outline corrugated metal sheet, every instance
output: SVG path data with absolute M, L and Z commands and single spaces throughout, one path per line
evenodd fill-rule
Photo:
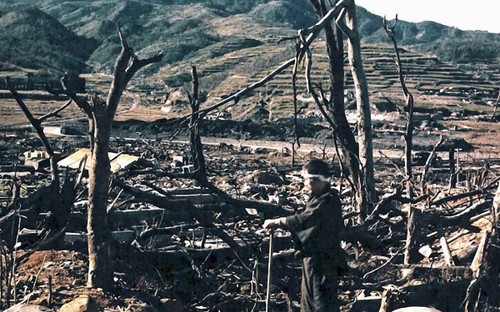
M 78 169 L 80 164 L 85 157 L 87 157 L 87 161 L 85 167 L 88 171 L 89 167 L 90 149 L 88 148 L 83 148 L 63 159 L 58 162 L 58 166 L 67 168 Z M 126 168 L 135 162 L 139 159 L 139 157 L 126 154 L 120 154 L 111 152 L 107 154 L 111 163 L 111 172 L 116 172 L 122 169 Z

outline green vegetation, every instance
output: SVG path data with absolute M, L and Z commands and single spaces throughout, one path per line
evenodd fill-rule
M 261 41 L 249 38 L 244 38 L 234 41 L 236 42 L 225 42 L 219 46 L 215 47 L 209 51 L 209 58 L 216 58 L 224 55 L 228 53 L 249 48 L 261 46 L 263 43 Z
M 259 5 L 252 10 L 249 14 L 257 21 L 265 25 L 284 25 L 296 29 L 308 27 L 316 22 L 316 15 L 310 10 L 304 10 L 304 7 L 308 7 L 309 5 L 301 0 L 297 0 L 293 1 L 274 1 Z

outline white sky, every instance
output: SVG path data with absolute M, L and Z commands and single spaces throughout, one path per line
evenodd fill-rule
M 398 13 L 398 19 L 411 22 L 432 21 L 449 26 L 453 26 L 463 30 L 483 30 L 495 33 L 500 33 L 500 0 L 475 0 L 471 1 L 457 0 L 355 0 L 356 4 L 379 16 L 385 16 L 389 20 L 393 20 Z

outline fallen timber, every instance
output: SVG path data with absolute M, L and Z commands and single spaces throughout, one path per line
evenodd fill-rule
M 364 230 L 380 239 L 384 245 L 373 248 L 363 245 L 356 256 L 352 251 L 354 243 L 346 244 L 353 270 L 342 279 L 341 291 L 365 290 L 377 294 L 370 300 L 380 305 L 384 301 L 399 302 L 401 298 L 412 297 L 418 292 L 422 297 L 438 288 L 457 291 L 457 296 L 464 297 L 463 284 L 469 285 L 471 278 L 466 269 L 476 255 L 484 230 L 477 234 L 465 227 L 469 221 L 481 229 L 475 222 L 489 219 L 492 202 L 490 198 L 494 183 L 486 183 L 479 189 L 466 188 L 463 183 L 453 192 L 432 193 L 410 198 L 403 192 L 398 193 L 393 189 L 386 189 L 387 198 L 378 202 L 373 213 L 373 221 L 368 221 Z M 248 215 L 244 205 L 240 207 L 229 203 L 215 191 L 205 187 L 180 186 L 176 188 L 163 188 L 159 181 L 142 179 L 140 173 L 127 176 L 124 188 L 115 183 L 110 201 L 117 201 L 111 207 L 109 216 L 116 228 L 123 232 L 123 240 L 118 242 L 124 249 L 119 254 L 120 261 L 128 260 L 139 267 L 150 263 L 166 270 L 177 271 L 195 264 L 201 271 L 229 262 L 252 269 L 252 262 L 258 257 L 258 266 L 263 273 L 266 260 L 262 250 L 266 250 L 267 243 L 264 234 L 255 232 L 259 227 L 260 217 L 258 212 L 280 215 L 285 213 L 279 206 L 261 201 L 270 210 L 257 210 L 257 215 Z M 406 221 L 403 205 L 410 202 L 422 208 L 424 221 L 426 217 L 437 222 L 423 222 L 421 246 L 428 245 L 431 252 L 409 267 L 401 267 L 399 256 L 392 253 L 392 246 L 399 246 Z M 293 274 L 299 275 L 297 261 L 290 251 L 293 245 L 291 237 L 284 235 L 275 238 L 276 259 L 282 258 L 283 265 L 295 264 Z M 441 246 L 442 236 L 446 239 L 454 265 L 447 265 Z M 85 203 L 82 208 L 72 213 L 83 231 Z M 436 283 L 429 277 L 442 276 L 455 269 L 460 273 Z M 370 267 L 364 267 L 364 253 L 379 259 Z M 464 237 L 472 237 L 466 247 L 459 250 L 456 243 Z M 420 277 L 410 274 L 402 274 L 414 267 L 422 267 Z M 287 272 L 278 268 L 275 287 L 285 287 L 278 278 Z M 383 292 L 390 285 L 394 285 L 390 300 L 385 298 Z M 386 263 L 384 267 L 366 277 L 362 277 L 368 272 Z M 143 194 L 152 192 L 157 196 L 144 199 Z M 388 270 L 397 271 L 397 276 L 387 277 Z M 74 238 L 85 239 L 79 232 Z M 241 228 L 240 223 L 245 224 L 249 228 Z M 444 234 L 438 231 L 438 226 L 442 227 Z M 416 287 L 417 282 L 427 286 Z M 442 311 L 446 311 L 443 307 L 434 305 Z M 439 276 L 435 269 L 443 272 Z M 240 198 L 235 195 L 231 194 L 231 198 Z M 348 187 L 343 194 L 349 194 Z M 243 198 L 251 198 L 247 193 Z M 157 185 L 158 191 L 151 187 Z M 260 191 L 267 190 L 261 186 Z
M 452 311 L 457 308 L 458 298 L 464 298 L 470 281 L 471 271 L 469 267 L 457 266 L 438 268 L 431 268 L 415 265 L 404 267 L 390 266 L 399 271 L 403 278 L 401 285 L 396 286 L 389 291 L 385 291 L 377 300 L 382 307 L 391 307 L 386 311 L 416 303 L 433 305 L 443 311 Z M 206 265 L 212 265 L 233 259 L 251 257 L 256 254 L 246 249 L 241 248 L 236 256 L 234 249 L 221 241 L 216 248 L 195 248 L 183 249 L 181 245 L 173 245 L 155 250 L 145 251 L 139 259 L 148 258 L 144 261 L 150 261 L 154 258 L 154 262 L 173 269 L 175 265 L 186 264 L 203 260 Z M 349 277 L 345 277 L 341 289 L 370 289 L 383 292 L 385 283 L 376 284 L 370 283 L 370 279 L 353 283 L 349 283 Z M 457 217 L 449 218 L 449 226 L 455 225 L 454 221 L 461 219 L 471 219 L 478 215 L 478 212 L 488 208 L 491 202 L 487 201 L 474 205 L 475 209 L 468 209 L 466 214 L 459 213 Z M 151 230 L 154 234 L 177 233 L 182 229 L 186 232 L 190 228 L 187 226 L 175 226 L 171 228 Z M 283 244 L 276 244 L 278 250 L 290 250 L 290 237 L 281 237 Z M 443 297 L 448 298 L 438 305 L 434 303 Z M 142 234 L 142 238 L 152 237 L 152 234 Z M 394 285 L 395 280 L 389 280 L 385 282 Z M 436 281 L 425 281 L 432 276 Z M 287 257 L 282 254 L 275 254 L 276 257 Z M 410 284 L 418 280 L 421 285 Z M 265 242 L 259 249 L 265 248 Z M 197 228 L 195 223 L 191 228 Z M 472 248 L 477 250 L 477 245 Z M 256 239 L 256 245 L 260 244 Z M 447 220 L 445 215 L 443 220 Z M 423 302 L 422 297 L 426 298 Z

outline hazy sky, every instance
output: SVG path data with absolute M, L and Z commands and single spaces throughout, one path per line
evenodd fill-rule
M 383 17 L 385 15 L 387 19 L 392 20 L 397 13 L 399 19 L 411 22 L 434 21 L 449 26 L 453 26 L 463 30 L 485 30 L 494 33 L 500 33 L 500 0 L 480 0 L 468 1 L 446 0 L 355 0 L 356 4 L 363 7 L 372 13 Z

